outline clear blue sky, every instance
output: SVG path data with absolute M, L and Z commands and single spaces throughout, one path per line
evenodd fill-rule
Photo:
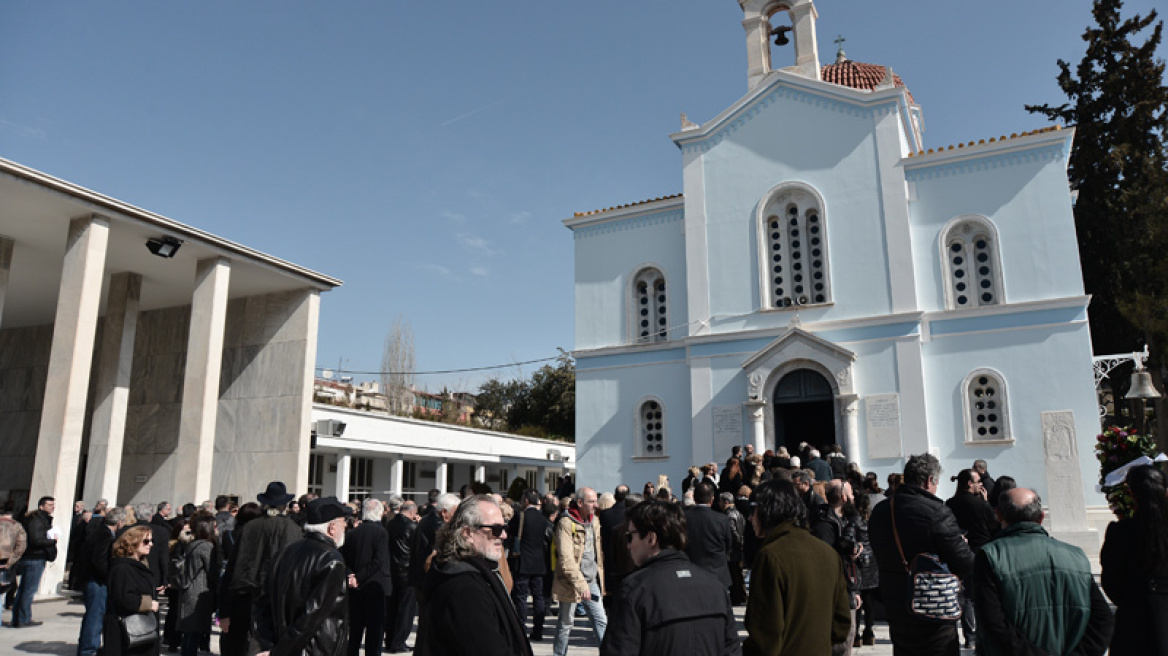
M 383 339 L 393 318 L 401 313 L 415 330 L 418 371 L 457 369 L 549 357 L 573 345 L 572 238 L 560 222 L 574 213 L 681 192 L 680 153 L 666 135 L 679 129 L 680 111 L 701 124 L 746 93 L 746 53 L 741 11 L 734 0 L 537 1 L 161 2 L 0 2 L 0 156 L 344 280 L 346 285 L 323 296 L 318 365 L 379 370 Z M 935 147 L 1043 127 L 1045 121 L 1022 110 L 1025 103 L 1064 102 L 1055 84 L 1058 57 L 1077 63 L 1085 47 L 1079 36 L 1091 20 L 1087 0 L 1031 0 L 1010 3 L 819 1 L 820 62 L 833 62 L 838 33 L 851 60 L 893 66 L 924 110 L 927 146 Z M 432 389 L 477 387 L 487 373 L 418 377 Z M 1128 1 L 1124 15 L 1148 11 L 1156 2 Z

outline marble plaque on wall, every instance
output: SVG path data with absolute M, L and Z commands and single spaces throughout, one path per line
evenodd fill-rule
M 1049 526 L 1052 532 L 1067 531 L 1084 531 L 1088 527 L 1073 412 L 1066 411 L 1046 411 L 1041 413 L 1042 427 L 1046 460 L 1047 499 L 1043 499 L 1050 508 Z
M 731 405 L 727 406 L 713 406 L 713 417 L 715 444 L 719 449 L 742 444 L 743 432 L 743 408 L 739 405 Z
M 873 459 L 902 457 L 901 425 L 899 411 L 899 395 L 896 393 L 867 395 L 864 400 L 865 404 L 866 434 L 868 446 L 868 456 Z

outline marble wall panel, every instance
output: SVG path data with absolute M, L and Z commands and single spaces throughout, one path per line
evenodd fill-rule
M 237 402 L 230 399 L 220 399 L 218 402 L 214 449 L 215 453 L 229 453 L 235 450 Z
M 35 367 L 47 367 L 51 350 L 52 326 L 47 325 L 0 330 L 0 369 Z
M 298 442 L 301 400 L 299 397 L 268 397 L 238 401 L 236 408 L 235 450 L 247 452 L 276 452 L 296 449 Z
M 305 340 L 298 341 L 273 343 L 263 346 L 243 346 L 225 351 L 223 360 L 224 370 L 220 387 L 221 398 L 241 399 L 274 396 L 299 396 L 303 390 Z
M 0 456 L 0 470 L 5 473 L 2 485 L 5 490 L 20 490 L 27 493 L 31 485 L 35 456 Z M 0 494 L 0 499 L 7 498 L 7 494 Z
M 173 490 L 173 481 L 177 472 L 172 456 L 159 454 L 128 454 L 123 457 L 119 482 L 119 502 L 130 502 L 135 503 L 145 501 L 156 503 L 163 500 L 175 502 L 171 497 Z M 145 477 L 145 482 L 139 482 L 139 477 Z M 184 500 L 177 503 L 184 503 L 189 500 Z
M 181 415 L 181 404 L 152 404 L 131 406 L 127 410 L 126 430 L 124 444 L 124 454 L 164 454 L 172 452 L 177 444 Z
M 307 335 L 306 314 L 308 310 L 307 295 L 306 291 L 291 291 L 264 295 L 249 297 L 243 312 L 244 317 L 242 345 L 263 345 L 288 341 L 304 340 Z

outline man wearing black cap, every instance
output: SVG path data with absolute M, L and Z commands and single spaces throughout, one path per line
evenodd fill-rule
M 228 585 L 229 592 L 232 596 L 245 595 L 256 604 L 264 594 L 273 559 L 287 545 L 301 538 L 302 530 L 283 514 L 294 495 L 287 492 L 284 482 L 270 482 L 264 493 L 257 496 L 257 500 L 262 504 L 264 514 L 245 525 L 235 547 L 234 575 Z M 232 650 L 246 647 L 252 624 L 249 612 L 252 604 L 243 603 L 234 617 L 220 618 L 220 626 L 223 633 L 220 643 L 227 643 L 227 649 Z
M 338 550 L 344 542 L 347 518 L 353 511 L 332 496 L 312 501 L 308 506 L 304 538 L 288 545 L 277 558 L 263 595 L 255 606 L 255 638 L 261 649 L 259 656 L 267 656 L 273 651 L 279 654 L 339 654 L 347 650 L 348 575 L 344 560 Z

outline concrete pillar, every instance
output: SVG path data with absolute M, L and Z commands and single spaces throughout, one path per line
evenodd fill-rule
M 547 466 L 539 466 L 537 469 L 537 488 L 541 494 L 545 494 L 549 492 L 554 492 L 554 490 L 548 489 L 547 474 Z
M 855 395 L 842 395 L 838 400 L 844 425 L 844 442 L 842 446 L 849 462 L 862 463 L 859 440 L 859 397 Z
M 340 502 L 344 503 L 349 500 L 349 490 L 351 466 L 351 454 L 348 450 L 338 455 L 337 460 L 337 469 L 335 483 L 335 495 Z
M 756 453 L 761 454 L 767 450 L 766 445 L 765 416 L 766 401 L 757 400 L 753 400 L 744 403 L 750 413 L 752 429 L 752 442 Z
M 484 483 L 486 482 L 486 469 L 485 465 L 481 464 L 476 464 L 474 467 L 474 474 L 473 474 L 475 482 Z
M 59 534 L 58 549 L 62 554 L 68 546 L 72 515 L 71 509 L 75 494 L 101 289 L 109 234 L 109 223 L 106 218 L 95 215 L 70 221 L 54 325 L 49 364 L 30 491 L 30 508 L 35 508 L 37 500 L 43 496 L 53 496 L 57 503 L 54 525 Z M 55 562 L 48 564 L 40 588 L 40 592 L 54 592 L 63 578 L 66 558 L 58 557 Z
M 437 463 L 435 478 L 436 478 L 434 487 L 440 491 L 440 493 L 445 493 L 449 490 L 447 489 L 448 469 L 448 463 L 444 460 L 442 460 Z
M 189 501 L 198 503 L 211 497 L 211 485 L 221 368 L 231 264 L 226 258 L 216 257 L 198 261 L 197 265 L 186 357 L 179 437 L 174 457 L 183 474 L 175 476 L 173 499 L 178 503 Z
M 391 494 L 402 495 L 403 491 L 404 459 L 401 456 L 391 458 L 390 475 L 390 488 Z
M 0 236 L 0 326 L 4 325 L 2 321 L 3 317 L 6 296 L 14 246 L 14 241 L 6 237 Z
M 112 276 L 109 287 L 105 321 L 100 349 L 92 424 L 83 498 L 92 502 L 101 498 L 109 499 L 115 506 L 118 502 L 118 491 L 130 381 L 142 278 L 138 274 L 123 272 Z
M 305 290 L 306 311 L 303 316 L 305 340 L 305 347 L 302 377 L 302 399 L 299 411 L 299 440 L 295 461 L 298 465 L 289 489 L 306 490 L 308 485 L 308 464 L 311 447 L 312 415 L 313 394 L 318 334 L 320 296 L 318 290 Z

